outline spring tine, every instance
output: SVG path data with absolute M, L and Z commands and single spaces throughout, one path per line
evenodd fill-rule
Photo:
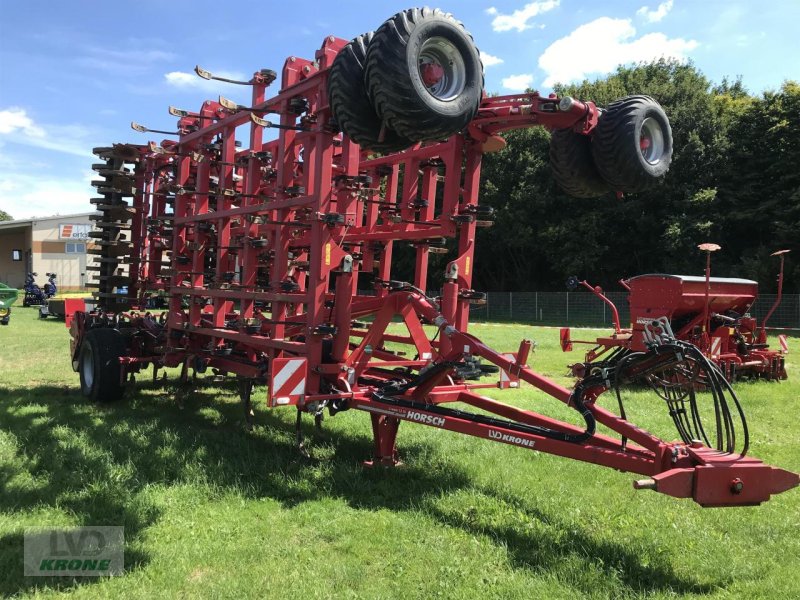
M 169 114 L 175 117 L 182 118 L 189 118 L 203 120 L 214 120 L 215 117 L 209 116 L 200 115 L 196 113 L 182 109 L 177 108 L 171 105 L 168 108 Z
M 216 76 L 206 70 L 197 65 L 195 69 L 196 74 L 202 78 L 208 80 L 213 80 L 220 81 L 233 84 L 242 85 L 252 85 L 252 81 L 242 81 Z
M 157 133 L 167 135 L 180 135 L 180 132 L 176 132 L 160 130 L 152 129 L 143 126 L 133 121 L 131 123 L 131 128 L 138 132 L 143 133 Z
M 228 110 L 236 112 L 241 111 L 246 111 L 264 113 L 264 114 L 274 112 L 262 108 L 252 107 L 248 107 L 237 103 L 223 96 L 219 96 L 218 101 L 222 106 Z
M 251 120 L 256 124 L 265 128 L 273 128 L 291 130 L 302 131 L 306 132 L 311 130 L 298 126 L 292 126 L 276 124 L 265 120 L 251 113 Z

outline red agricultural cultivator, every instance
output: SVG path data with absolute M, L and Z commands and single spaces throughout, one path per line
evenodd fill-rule
M 644 190 L 666 172 L 671 158 L 671 132 L 664 112 L 652 98 L 634 95 L 600 110 L 591 102 L 534 93 L 495 97 L 484 95 L 481 59 L 469 33 L 451 15 L 429 9 L 410 9 L 391 17 L 376 31 L 348 41 L 328 36 L 312 59 L 288 57 L 280 74 L 280 91 L 269 97 L 266 91 L 279 75 L 263 69 L 243 84 L 253 88 L 248 107 L 222 99 L 204 102 L 197 112 L 169 108 L 178 121 L 176 139 L 145 145 L 121 144 L 99 149 L 96 247 L 97 309 L 76 314 L 71 326 L 73 364 L 85 395 L 99 401 L 115 401 L 135 374 L 146 368 L 181 367 L 181 381 L 190 386 L 192 372 L 236 377 L 246 414 L 250 415 L 253 384 L 266 384 L 268 407 L 295 406 L 299 416 L 356 410 L 370 413 L 374 435 L 373 464 L 393 465 L 399 460 L 395 444 L 400 421 L 409 421 L 641 474 L 640 486 L 710 506 L 757 504 L 798 484 L 798 476 L 748 457 L 746 425 L 734 397 L 698 351 L 648 324 L 652 340 L 645 351 L 620 353 L 591 369 L 571 391 L 545 378 L 526 365 L 532 343 L 523 340 L 514 354 L 501 354 L 467 333 L 470 305 L 484 297 L 472 288 L 476 227 L 491 225 L 492 212 L 477 203 L 482 154 L 504 147 L 501 131 L 541 125 L 554 130 L 551 158 L 558 182 L 577 195 Z M 677 370 L 708 369 L 718 420 L 699 427 L 689 398 L 668 396 L 669 409 L 681 418 L 682 442 L 664 442 L 599 404 L 603 391 L 647 379 L 660 391 L 673 390 Z M 484 387 L 516 387 L 522 380 L 577 411 L 581 427 L 489 399 L 479 393 Z M 441 298 L 427 297 L 429 254 L 446 252 L 445 238 L 456 238 L 457 250 L 445 269 Z M 410 243 L 417 252 L 413 280 L 393 280 L 392 255 L 396 243 Z M 619 434 L 620 440 L 597 432 L 598 423 Z M 480 381 L 486 374 L 500 372 L 500 384 Z M 198 67 L 201 78 L 220 79 Z
M 641 352 L 647 349 L 646 326 L 656 318 L 664 316 L 677 339 L 695 345 L 721 372 L 729 383 L 743 377 L 776 380 L 786 379 L 785 355 L 788 348 L 785 336 L 779 336 L 780 349 L 771 349 L 768 344 L 766 324 L 780 303 L 782 294 L 784 257 L 788 250 L 782 250 L 772 254 L 780 257 L 781 265 L 778 277 L 778 293 L 775 301 L 760 325 L 748 312 L 758 296 L 758 283 L 748 279 L 710 277 L 710 265 L 705 277 L 658 274 L 641 275 L 619 282 L 629 293 L 631 327 L 622 329 L 617 307 L 605 296 L 600 288 L 573 277 L 567 284 L 573 289 L 582 285 L 610 307 L 614 322 L 614 333 L 592 341 L 572 340 L 570 328 L 561 328 L 561 346 L 563 351 L 571 351 L 573 344 L 588 344 L 594 346 L 586 353 L 585 362 L 571 366 L 575 375 L 582 376 L 589 364 L 620 348 Z M 700 248 L 710 252 L 720 248 L 712 244 L 702 244 Z

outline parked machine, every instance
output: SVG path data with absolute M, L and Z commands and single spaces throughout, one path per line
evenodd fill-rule
M 10 317 L 13 304 L 16 302 L 18 295 L 18 290 L 10 287 L 0 282 L 0 325 L 8 325 L 10 321 Z
M 71 325 L 71 358 L 85 396 L 104 403 L 119 399 L 132 375 L 149 368 L 179 367 L 183 389 L 206 370 L 237 380 L 246 420 L 251 418 L 253 385 L 267 384 L 267 407 L 295 407 L 299 426 L 302 416 L 359 411 L 369 413 L 375 440 L 371 465 L 393 466 L 399 461 L 395 441 L 402 420 L 641 474 L 635 487 L 693 499 L 705 506 L 757 504 L 800 483 L 797 475 L 747 456 L 747 430 L 733 392 L 714 379 L 714 392 L 729 400 L 720 408 L 726 427 L 710 421 L 702 434 L 680 427 L 681 442 L 665 442 L 600 405 L 598 399 L 606 390 L 651 376 L 667 383 L 670 371 L 689 362 L 711 373 L 701 353 L 658 328 L 649 327 L 653 341 L 645 352 L 628 354 L 591 371 L 570 390 L 527 367 L 532 342 L 523 339 L 515 353 L 500 353 L 468 333 L 470 306 L 485 296 L 472 288 L 476 228 L 491 225 L 492 212 L 477 203 L 482 155 L 503 148 L 502 131 L 541 125 L 554 130 L 551 159 L 558 182 L 577 196 L 590 196 L 612 191 L 641 191 L 657 182 L 669 167 L 672 145 L 669 123 L 660 106 L 648 96 L 631 96 L 600 110 L 592 102 L 534 93 L 485 96 L 480 55 L 464 26 L 448 14 L 427 8 L 406 10 L 388 19 L 378 30 L 348 41 L 329 35 L 311 60 L 291 55 L 280 74 L 261 68 L 248 81 L 231 81 L 197 67 L 199 77 L 250 86 L 253 97 L 247 106 L 221 98 L 204 102 L 197 112 L 169 107 L 179 126 L 168 141 L 98 147 L 95 247 L 95 310 L 76 313 Z M 578 412 L 581 427 L 485 397 L 481 389 L 515 387 L 527 382 Z M 429 252 L 442 251 L 441 238 L 457 238 L 457 248 L 444 273 L 441 298 L 427 297 Z M 417 255 L 411 281 L 393 279 L 392 259 L 395 242 L 412 242 Z M 499 383 L 474 379 L 490 371 L 501 371 Z M 169 305 L 164 312 L 149 308 L 158 297 Z M 597 432 L 598 423 L 619 434 L 619 439 Z M 277 80 L 281 89 L 269 97 L 266 89 Z M 687 396 L 667 404 L 702 402 Z M 136 131 L 165 133 L 133 123 Z
M 23 306 L 41 306 L 46 304 L 48 299 L 57 294 L 57 286 L 56 281 L 57 275 L 54 273 L 45 273 L 49 280 L 42 289 L 34 280 L 39 274 L 32 272 L 26 275 L 26 280 L 24 286 L 24 290 L 25 294 L 23 300 Z
M 617 307 L 605 296 L 600 288 L 573 277 L 568 284 L 573 289 L 582 286 L 596 295 L 610 307 L 614 323 L 614 334 L 591 341 L 572 340 L 570 328 L 561 328 L 561 346 L 563 351 L 571 351 L 574 343 L 593 345 L 585 357 L 585 362 L 572 365 L 574 375 L 581 376 L 588 364 L 619 348 L 626 348 L 637 352 L 646 350 L 647 342 L 645 332 L 647 324 L 660 317 L 666 318 L 677 339 L 693 344 L 716 365 L 727 380 L 733 382 L 742 377 L 776 380 L 786 379 L 785 356 L 788 345 L 783 335 L 779 349 L 771 349 L 767 342 L 766 324 L 780 303 L 782 294 L 785 249 L 772 254 L 781 258 L 778 279 L 778 296 L 760 326 L 748 312 L 758 296 L 758 283 L 748 279 L 710 277 L 710 265 L 705 277 L 658 274 L 640 275 L 620 282 L 629 292 L 631 324 L 629 328 L 621 328 Z

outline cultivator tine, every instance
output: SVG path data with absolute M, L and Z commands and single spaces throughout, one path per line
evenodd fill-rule
M 251 81 L 242 81 L 214 75 L 210 72 L 197 65 L 194 70 L 198 76 L 206 80 L 214 80 L 239 85 L 251 85 L 258 84 L 269 85 L 276 79 L 277 75 L 273 70 L 267 69 L 263 69 L 256 73 Z
M 238 385 L 239 394 L 243 409 L 245 422 L 245 427 L 247 431 L 252 431 L 253 427 L 254 413 L 251 399 L 253 387 L 253 380 L 249 378 L 239 378 Z
M 302 422 L 302 410 L 298 408 L 297 412 L 295 428 L 296 436 L 296 446 L 298 451 L 304 458 L 309 459 L 312 457 L 304 442 L 304 437 L 301 426 Z
M 219 104 L 228 110 L 233 111 L 248 110 L 246 106 L 240 105 L 233 101 L 220 95 L 218 99 Z
M 178 118 L 187 117 L 191 116 L 189 111 L 183 110 L 184 109 L 179 109 L 171 105 L 168 108 L 169 114 Z
M 272 128 L 289 130 L 302 131 L 310 131 L 309 129 L 298 126 L 292 126 L 276 124 L 265 120 L 252 113 L 250 115 L 252 122 L 264 128 Z
M 154 142 L 149 142 L 148 146 L 151 152 L 161 155 L 172 155 L 177 154 L 173 151 L 171 151 L 160 146 Z
M 152 129 L 143 126 L 137 123 L 132 121 L 131 124 L 131 128 L 136 131 L 142 133 L 157 133 L 167 135 L 180 135 L 180 132 L 176 131 L 175 132 L 162 130 Z
M 180 109 L 170 105 L 168 109 L 169 114 L 175 117 L 182 118 L 188 118 L 202 120 L 213 120 L 216 118 L 212 116 L 201 115 L 190 111 Z

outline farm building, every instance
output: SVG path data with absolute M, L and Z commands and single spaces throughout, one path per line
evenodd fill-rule
M 38 273 L 38 280 L 44 281 L 46 272 L 55 272 L 58 276 L 58 287 L 64 291 L 84 289 L 87 278 L 87 245 L 93 224 L 89 217 L 95 213 L 88 212 L 76 214 L 53 216 L 0 222 L 0 281 L 12 287 L 23 288 L 26 273 L 30 271 Z

